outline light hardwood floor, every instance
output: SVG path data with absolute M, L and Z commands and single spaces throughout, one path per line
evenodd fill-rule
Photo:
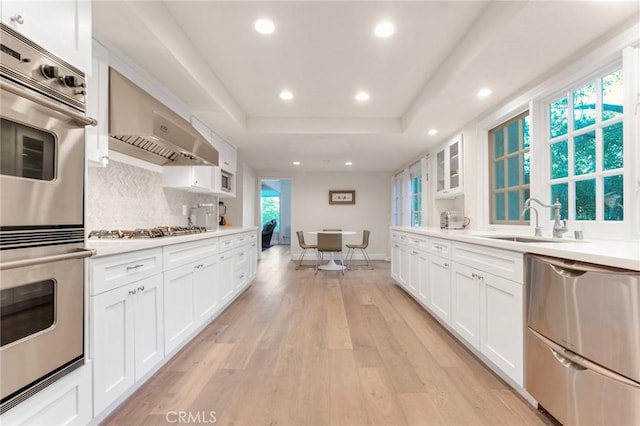
M 256 280 L 247 291 L 106 420 L 103 424 L 213 424 L 238 425 L 540 425 L 551 423 L 492 373 L 391 280 L 388 262 L 375 262 L 376 270 L 349 270 L 344 277 L 335 272 L 321 271 L 316 277 L 312 269 L 295 270 L 287 246 L 275 246 L 263 253 Z

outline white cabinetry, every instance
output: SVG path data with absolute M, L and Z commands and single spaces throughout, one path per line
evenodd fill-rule
M 215 175 L 214 176 L 215 166 L 165 166 L 163 169 L 163 186 L 187 190 L 191 192 L 214 193 Z
M 163 248 L 163 252 L 165 268 L 164 281 L 165 301 L 164 305 L 165 355 L 169 355 L 183 344 L 199 326 L 209 320 L 216 311 L 218 306 L 216 282 L 217 264 L 215 253 L 217 249 L 217 239 L 208 239 L 201 241 L 174 245 Z
M 479 348 L 481 353 L 494 363 L 498 368 L 518 384 L 523 386 L 523 329 L 524 325 L 522 292 L 523 280 L 523 255 L 519 253 L 462 243 L 455 243 L 453 247 L 453 258 L 456 270 L 460 273 L 455 274 L 455 285 L 460 287 L 460 293 L 456 302 L 461 309 L 454 310 L 453 327 L 459 334 Z M 463 291 L 475 293 L 473 298 L 467 294 L 463 295 Z
M 109 111 L 108 107 L 109 91 L 109 54 L 107 49 L 99 43 L 93 40 L 92 67 L 92 74 L 87 77 L 87 93 L 86 97 L 87 105 L 87 116 L 94 117 L 97 121 L 97 126 L 87 126 L 85 130 L 86 150 L 87 161 L 89 166 L 107 166 L 109 159 L 109 155 L 108 151 L 109 147 Z
M 16 1 L 2 0 L 0 4 L 2 22 L 80 70 L 88 74 L 91 66 L 91 2 L 84 0 L 55 1 Z
M 452 269 L 452 327 L 457 333 L 474 347 L 480 350 L 480 312 L 481 280 L 475 269 L 462 264 L 454 263 Z
M 430 255 L 428 268 L 429 272 L 429 288 L 430 292 L 428 298 L 428 306 L 434 314 L 438 316 L 443 322 L 449 325 L 451 324 L 451 287 L 450 264 L 450 260 L 440 256 Z
M 89 362 L 61 378 L 25 401 L 0 416 L 0 424 L 7 425 L 49 425 L 53 426 L 66 425 L 85 425 L 90 423 L 92 418 L 91 395 L 91 363 Z
M 94 294 L 91 298 L 93 319 L 91 332 L 94 373 L 94 413 L 98 414 L 161 361 L 164 355 L 163 346 L 163 295 L 162 274 L 157 273 L 161 252 L 160 248 L 138 252 L 132 256 L 120 255 L 92 260 L 92 276 L 100 280 L 93 283 Z
M 211 141 L 218 151 L 219 155 L 219 165 L 221 169 L 229 173 L 234 174 L 237 172 L 237 149 L 214 132 L 212 132 L 212 137 Z
M 462 134 L 458 136 L 445 145 L 441 150 L 436 153 L 436 198 L 451 198 L 463 193 L 462 164 Z

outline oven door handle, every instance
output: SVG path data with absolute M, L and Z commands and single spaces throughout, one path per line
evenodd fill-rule
M 96 254 L 95 250 L 83 249 L 78 250 L 70 253 L 34 258 L 20 260 L 0 263 L 0 270 L 5 270 L 37 265 L 71 259 L 80 259 L 90 257 Z
M 71 111 L 55 102 L 49 100 L 33 93 L 28 90 L 18 86 L 7 83 L 3 81 L 0 81 L 0 88 L 45 107 L 65 115 L 86 127 L 88 125 L 97 126 L 97 121 L 94 119 L 85 115 Z

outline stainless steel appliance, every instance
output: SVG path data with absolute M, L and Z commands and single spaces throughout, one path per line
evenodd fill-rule
M 221 190 L 225 192 L 232 192 L 233 178 L 233 176 L 229 173 L 223 170 L 220 171 L 221 186 Z
M 83 258 L 91 255 L 91 251 L 84 249 L 83 191 L 84 163 L 84 126 L 96 123 L 85 115 L 85 77 L 82 72 L 51 54 L 5 25 L 0 25 L 0 106 L 1 136 L 0 185 L 2 189 L 0 208 L 0 365 L 0 413 L 4 412 L 84 362 L 84 277 Z
M 468 224 L 468 218 L 464 217 L 460 212 L 449 210 L 441 213 L 440 218 L 440 225 L 441 229 L 464 229 Z
M 109 148 L 140 159 L 160 165 L 218 165 L 218 151 L 194 129 L 188 122 L 115 70 L 110 69 L 109 80 Z
M 562 423 L 568 425 L 640 425 L 640 272 L 620 269 L 542 256 L 526 255 L 527 329 L 525 387 L 544 409 Z

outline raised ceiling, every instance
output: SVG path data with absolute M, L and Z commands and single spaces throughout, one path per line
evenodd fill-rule
M 416 1 L 401 2 L 333 1 L 246 2 L 240 1 L 99 1 L 93 3 L 93 29 L 97 38 L 123 52 L 173 93 L 201 119 L 238 146 L 242 159 L 256 170 L 265 172 L 316 171 L 393 171 L 461 129 L 464 124 L 502 105 L 506 100 L 575 57 L 598 40 L 638 22 L 639 2 L 591 1 L 552 2 Z M 373 26 L 382 19 L 393 20 L 397 31 L 390 37 L 382 40 L 373 35 Z M 274 21 L 277 30 L 269 36 L 258 34 L 253 28 L 254 20 L 267 17 Z M 353 98 L 359 89 L 370 93 L 370 101 L 361 104 Z M 283 88 L 293 91 L 294 99 L 285 102 L 277 96 Z M 481 87 L 491 87 L 493 94 L 481 100 L 476 95 Z M 427 130 L 437 128 L 438 135 L 428 135 Z

